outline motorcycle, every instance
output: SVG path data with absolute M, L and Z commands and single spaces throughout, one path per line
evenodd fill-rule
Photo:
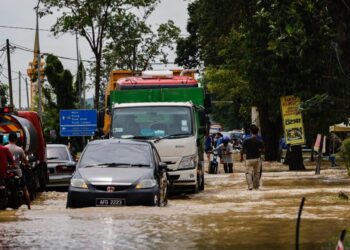
M 5 178 L 1 178 L 0 183 L 0 209 L 3 210 L 7 208 L 8 207 L 15 209 L 19 208 L 23 203 L 24 199 L 23 198 L 23 192 L 21 188 L 21 182 L 22 180 L 17 174 L 14 170 L 11 169 L 7 171 Z
M 218 155 L 218 150 L 213 150 L 212 152 L 213 156 L 209 164 L 209 173 L 212 174 L 217 174 L 218 170 L 218 163 L 217 159 Z

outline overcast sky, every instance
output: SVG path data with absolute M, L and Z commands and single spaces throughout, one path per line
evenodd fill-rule
M 34 8 L 37 4 L 37 0 L 0 0 L 0 26 L 11 26 L 29 28 L 35 28 L 36 22 L 36 18 Z M 186 26 L 188 17 L 187 10 L 188 1 L 184 0 L 162 0 L 153 14 L 149 19 L 149 24 L 154 25 L 163 23 L 170 19 L 174 21 L 177 26 L 181 28 L 182 34 L 186 34 Z M 51 53 L 60 56 L 72 58 L 76 58 L 76 41 L 74 36 L 68 34 L 55 38 L 50 32 L 40 31 L 40 50 L 44 53 Z M 12 52 L 11 57 L 12 79 L 13 84 L 14 102 L 15 106 L 18 107 L 19 82 L 18 77 L 18 73 L 14 73 L 20 71 L 26 77 L 28 65 L 33 59 L 33 53 L 17 49 Z M 9 39 L 11 44 L 15 44 L 32 50 L 34 46 L 34 39 L 35 31 L 20 29 L 0 27 L 0 49 L 6 44 L 6 39 Z M 7 62 L 5 53 L 0 50 L 0 78 L 0 82 L 8 82 Z M 79 38 L 79 43 L 82 59 L 92 59 L 92 54 L 88 45 L 83 38 Z M 46 17 L 39 20 L 39 29 L 49 29 L 54 23 L 55 17 Z M 71 70 L 72 74 L 76 74 L 76 61 L 73 61 L 61 59 L 65 68 Z M 25 89 L 24 81 L 22 80 L 21 90 L 22 94 L 22 107 L 26 107 L 27 103 Z M 91 97 L 93 91 L 89 91 L 86 97 Z M 170 61 L 174 61 L 174 55 L 171 56 Z M 172 68 L 172 64 L 167 67 Z M 162 68 L 157 66 L 157 69 Z

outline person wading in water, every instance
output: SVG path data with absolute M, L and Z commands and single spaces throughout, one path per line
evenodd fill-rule
M 243 142 L 243 147 L 241 151 L 241 157 L 240 161 L 243 162 L 243 155 L 246 154 L 245 166 L 246 170 L 246 179 L 248 186 L 249 190 L 255 189 L 259 189 L 260 179 L 261 174 L 260 174 L 262 166 L 261 163 L 261 155 L 263 151 L 264 147 L 263 142 L 257 138 L 259 129 L 256 125 L 250 125 L 250 129 L 252 136 Z

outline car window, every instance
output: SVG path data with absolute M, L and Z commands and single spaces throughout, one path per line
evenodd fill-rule
M 70 160 L 67 149 L 64 147 L 47 147 L 47 159 L 50 160 Z
M 88 144 L 81 157 L 78 167 L 85 167 L 112 163 L 117 166 L 118 164 L 125 163 L 125 165 L 135 165 L 135 167 L 144 166 L 153 167 L 153 164 L 151 162 L 151 146 L 147 145 L 134 144 L 118 143 L 104 143 L 100 144 Z

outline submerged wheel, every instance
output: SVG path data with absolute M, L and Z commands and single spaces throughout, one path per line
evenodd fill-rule
M 191 189 L 190 193 L 195 194 L 199 192 L 199 182 L 197 181 L 195 185 L 191 186 L 191 188 L 190 191 Z
M 204 175 L 204 171 L 203 168 L 201 172 L 200 179 L 199 190 L 202 191 L 205 189 L 205 182 Z
M 39 181 L 39 189 L 38 191 L 42 192 L 46 190 L 46 185 L 48 181 L 47 174 L 47 167 L 46 165 L 42 165 L 40 170 L 39 171 L 38 175 Z

